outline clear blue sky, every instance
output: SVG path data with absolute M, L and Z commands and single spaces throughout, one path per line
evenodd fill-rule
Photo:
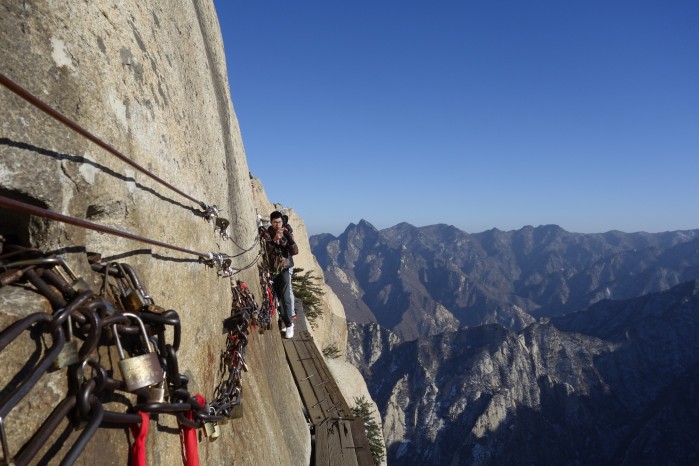
M 699 229 L 699 0 L 616 1 L 582 0 L 444 0 L 215 0 L 225 46 L 231 91 L 251 172 L 263 181 L 270 200 L 295 209 L 305 221 L 310 234 L 342 232 L 349 223 L 365 219 L 380 229 L 405 221 L 417 226 L 446 222 L 472 233 L 494 228 L 511 231 L 527 225 L 557 224 L 570 232 L 656 231 Z

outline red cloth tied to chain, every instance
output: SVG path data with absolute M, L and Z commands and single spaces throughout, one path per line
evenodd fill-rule
M 146 438 L 148 433 L 150 417 L 148 413 L 139 411 L 138 413 L 141 417 L 141 424 L 130 424 L 130 430 L 134 438 L 130 453 L 130 466 L 146 466 Z
M 199 466 L 198 452 L 197 429 L 188 426 L 184 424 L 180 426 L 180 437 L 182 449 L 183 466 Z M 205 404 L 206 402 L 205 398 L 199 394 L 196 394 L 192 397 L 201 405 Z M 193 421 L 193 414 L 191 410 L 186 413 L 187 420 Z
M 270 316 L 274 316 L 276 311 L 276 307 L 274 301 L 274 293 L 271 287 L 267 286 L 266 288 L 267 296 L 270 306 Z

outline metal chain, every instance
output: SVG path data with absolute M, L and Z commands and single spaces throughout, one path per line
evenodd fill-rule
M 142 422 L 137 411 L 175 415 L 179 424 L 203 429 L 210 440 L 215 440 L 219 423 L 242 416 L 242 374 L 248 370 L 245 355 L 252 316 L 257 315 L 256 325 L 260 324 L 260 310 L 244 282 L 232 282 L 233 301 L 230 318 L 223 323 L 228 331 L 225 350 L 221 356 L 222 381 L 214 392 L 215 401 L 200 403 L 188 391 L 188 378 L 180 372 L 177 355 L 181 341 L 181 326 L 178 312 L 157 306 L 132 267 L 125 263 L 92 264 L 91 268 L 103 278 L 100 294 L 93 292 L 82 279 L 77 277 L 61 258 L 44 256 L 38 250 L 3 244 L 0 260 L 0 287 L 28 282 L 48 298 L 53 309 L 53 313 L 38 312 L 21 319 L 0 332 L 0 352 L 26 330 L 51 335 L 52 343 L 30 374 L 19 381 L 16 376 L 1 392 L 7 393 L 0 402 L 0 434 L 4 463 L 28 464 L 48 439 L 62 418 L 69 417 L 75 425 L 84 429 L 62 461 L 67 464 L 74 462 L 85 447 L 98 427 L 121 427 Z M 66 368 L 70 387 L 67 395 L 14 458 L 9 450 L 2 422 L 53 364 Z M 157 377 L 142 386 L 130 386 L 131 380 L 121 363 L 135 358 L 148 358 Z M 108 371 L 94 356 L 98 347 L 116 346 L 125 358 L 120 363 L 122 379 L 111 378 Z M 113 400 L 117 392 L 129 392 L 136 396 L 135 405 L 123 412 L 107 411 L 102 405 Z M 144 349 L 152 343 L 152 351 Z M 169 342 L 165 335 L 173 335 Z

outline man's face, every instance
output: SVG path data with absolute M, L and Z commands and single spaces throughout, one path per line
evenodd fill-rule
M 282 230 L 283 226 L 283 219 L 281 218 L 276 218 L 278 219 L 273 219 L 271 222 L 272 227 L 277 231 L 278 231 Z

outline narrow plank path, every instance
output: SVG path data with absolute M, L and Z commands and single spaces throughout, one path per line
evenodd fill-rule
M 311 466 L 372 466 L 373 462 L 362 419 L 354 416 L 341 393 L 311 335 L 305 328 L 305 319 L 298 318 L 293 339 L 283 339 L 283 344 L 291 371 L 294 377 L 305 408 L 313 439 Z

